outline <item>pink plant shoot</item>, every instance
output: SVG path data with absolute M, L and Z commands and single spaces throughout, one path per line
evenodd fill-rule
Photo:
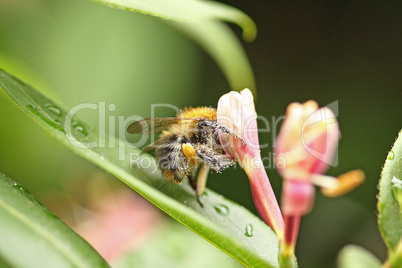
M 248 176 L 250 183 L 254 201 L 257 209 L 263 219 L 276 233 L 279 239 L 283 239 L 283 232 L 284 224 L 280 209 L 262 162 L 258 137 L 257 118 L 252 94 L 248 88 L 239 93 L 233 91 L 222 96 L 219 100 L 217 110 L 217 122 L 232 130 L 238 137 L 222 132 L 219 133 L 220 141 L 225 152 L 242 166 Z
M 293 103 L 288 106 L 285 119 L 281 127 L 280 132 L 277 138 L 275 149 L 275 156 L 277 160 L 281 159 L 283 166 L 277 166 L 278 171 L 284 180 L 282 190 L 281 207 L 285 222 L 284 237 L 281 247 L 281 254 L 285 259 L 293 255 L 300 224 L 301 216 L 305 215 L 311 211 L 314 202 L 315 190 L 314 185 L 320 186 L 324 195 L 331 197 L 341 195 L 349 191 L 364 181 L 364 173 L 359 170 L 351 171 L 341 176 L 337 179 L 333 177 L 322 175 L 330 166 L 336 150 L 340 136 L 339 126 L 335 115 L 329 108 L 325 107 L 319 109 L 318 104 L 314 101 L 308 101 L 303 104 L 297 103 Z

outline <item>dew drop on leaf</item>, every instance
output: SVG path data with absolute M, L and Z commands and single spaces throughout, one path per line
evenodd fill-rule
M 12 187 L 22 194 L 27 198 L 28 198 L 32 201 L 35 201 L 35 199 L 31 193 L 30 194 L 29 190 L 22 185 L 17 182 L 14 181 Z
M 218 204 L 220 205 L 215 205 L 214 208 L 217 213 L 221 215 L 228 215 L 229 213 L 229 209 L 226 205 Z
M 398 189 L 402 190 L 402 180 L 398 179 L 397 177 L 393 176 L 393 178 L 391 180 L 392 187 L 398 188 Z
M 16 182 L 14 182 L 13 185 L 13 187 L 23 193 L 27 193 L 29 192 L 25 187 L 20 184 Z
M 74 129 L 76 131 L 80 133 L 84 136 L 86 137 L 88 134 L 88 133 L 84 127 L 85 126 L 83 126 L 77 122 L 72 122 L 72 126 Z
M 389 160 L 393 160 L 395 156 L 395 153 L 391 150 L 388 154 L 387 159 Z
M 245 235 L 248 237 L 252 237 L 253 235 L 253 228 L 252 224 L 248 224 L 247 226 L 246 224 L 245 231 Z
M 29 103 L 26 107 L 33 113 L 37 115 L 42 116 L 42 115 L 37 108 L 30 104 Z
M 50 112 L 58 116 L 61 116 L 62 114 L 61 109 L 55 105 L 51 103 L 47 103 L 45 106 Z

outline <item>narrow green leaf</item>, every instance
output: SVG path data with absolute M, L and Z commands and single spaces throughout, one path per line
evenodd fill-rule
M 37 201 L 23 186 L 8 178 L 4 174 L 0 173 L 0 263 L 8 267 L 109 267 L 105 260 L 84 240 L 73 231 L 51 212 Z
M 378 222 L 380 231 L 385 242 L 391 253 L 394 250 L 402 236 L 402 214 L 400 205 L 402 201 L 401 197 L 402 185 L 402 131 L 401 131 L 392 149 L 388 155 L 383 168 L 379 185 L 379 195 L 377 207 L 378 207 Z
M 256 38 L 257 30 L 255 24 L 246 14 L 239 10 L 230 6 L 214 1 L 184 0 L 94 0 L 94 1 L 114 7 L 126 10 L 160 17 L 171 21 L 173 25 L 197 42 L 201 47 L 207 51 L 220 67 L 226 76 L 232 90 L 241 90 L 245 88 L 250 88 L 255 94 L 255 83 L 252 69 L 247 57 L 240 43 L 227 25 L 221 21 L 233 23 L 242 28 L 243 32 L 243 38 L 247 41 L 252 41 Z
M 381 263 L 377 258 L 364 248 L 358 246 L 352 245 L 348 245 L 341 250 L 338 257 L 338 268 L 378 268 L 383 267 Z
M 243 29 L 243 37 L 248 41 L 252 41 L 256 36 L 256 27 L 254 23 L 246 14 L 239 10 L 230 6 L 217 2 L 211 1 L 189 0 L 109 0 L 92 0 L 94 1 L 118 8 L 126 9 L 127 10 L 151 15 L 163 18 L 165 19 L 188 23 L 192 23 L 198 20 L 221 20 L 236 24 Z
M 195 22 L 191 24 L 184 24 L 174 23 L 176 27 L 198 42 L 211 56 L 215 60 L 222 70 L 228 81 L 232 90 L 239 91 L 248 88 L 256 95 L 254 78 L 252 69 L 247 57 L 241 45 L 238 41 L 236 37 L 231 31 L 227 29 L 227 25 L 214 21 L 206 21 L 204 22 Z
M 196 200 L 194 192 L 187 182 L 180 185 L 168 182 L 157 169 L 154 158 L 146 154 L 140 155 L 141 151 L 131 146 L 120 139 L 105 136 L 90 126 L 79 121 L 72 113 L 77 112 L 77 108 L 98 109 L 97 105 L 84 104 L 75 107 L 68 113 L 34 89 L 4 71 L 0 70 L 0 85 L 24 111 L 68 148 L 97 165 L 113 174 L 162 210 L 227 253 L 240 262 L 249 267 L 278 267 L 278 239 L 272 230 L 262 221 L 246 209 L 209 190 L 201 197 L 204 204 L 203 209 Z M 118 128 L 123 129 L 122 138 L 125 132 L 128 121 Z M 106 141 L 108 146 L 102 145 Z M 112 138 L 113 145 L 109 144 Z

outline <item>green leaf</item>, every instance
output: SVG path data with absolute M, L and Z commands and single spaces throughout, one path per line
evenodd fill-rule
M 226 25 L 215 21 L 210 21 L 206 22 L 197 22 L 190 24 L 181 24 L 175 23 L 176 27 L 184 32 L 202 46 L 208 52 L 221 68 L 227 79 L 232 90 L 239 91 L 248 88 L 256 95 L 254 78 L 252 68 L 244 51 L 234 34 L 228 30 Z
M 358 246 L 352 245 L 348 245 L 341 250 L 338 257 L 338 268 L 378 268 L 383 267 L 381 263 L 377 258 L 364 248 Z
M 253 21 L 245 14 L 241 11 L 230 6 L 217 2 L 211 1 L 189 0 L 108 0 L 93 0 L 96 2 L 102 3 L 107 5 L 132 11 L 160 17 L 165 19 L 188 23 L 192 23 L 198 20 L 221 20 L 237 24 L 237 25 L 243 29 L 243 35 L 244 39 L 251 41 L 255 39 L 256 33 L 256 27 Z
M 402 236 L 402 216 L 400 204 L 402 200 L 401 196 L 402 186 L 402 131 L 401 131 L 392 149 L 389 153 L 383 168 L 379 185 L 379 195 L 377 207 L 378 207 L 378 222 L 380 231 L 385 242 L 392 254 Z
M 272 230 L 262 221 L 246 209 L 209 190 L 201 197 L 205 207 L 201 207 L 196 200 L 194 192 L 187 181 L 181 185 L 171 183 L 166 180 L 157 169 L 154 158 L 145 154 L 141 155 L 141 150 L 134 148 L 129 144 L 123 141 L 127 125 L 130 120 L 126 120 L 119 126 L 121 139 L 106 136 L 76 118 L 74 114 L 79 109 L 98 109 L 97 104 L 82 104 L 70 109 L 69 113 L 63 110 L 56 104 L 28 85 L 4 71 L 0 70 L 0 85 L 22 109 L 63 144 L 76 153 L 113 174 L 129 186 L 169 215 L 206 239 L 243 264 L 250 267 L 278 267 L 278 239 Z
M 105 260 L 84 240 L 66 225 L 50 211 L 39 203 L 23 186 L 8 178 L 0 172 L 0 265 L 2 264 L 7 267 L 109 267 Z
M 239 268 L 244 267 L 239 263 L 232 259 L 222 252 L 217 250 L 207 242 L 198 238 L 195 234 L 176 222 L 169 220 L 144 244 L 137 248 L 133 251 L 128 253 L 117 261 L 113 267 L 118 268 L 136 267 L 147 268 L 161 267 L 168 268 L 202 268 L 206 267 L 211 268 L 220 268 L 224 267 Z M 157 253 L 157 258 L 154 257 Z
M 254 23 L 246 14 L 239 10 L 230 6 L 214 1 L 184 0 L 95 0 L 93 1 L 130 11 L 156 16 L 171 21 L 173 25 L 193 39 L 210 54 L 220 67 L 226 76 L 232 90 L 241 90 L 245 88 L 250 88 L 255 94 L 255 82 L 251 66 L 245 53 L 240 43 L 227 25 L 220 21 L 224 21 L 237 24 L 243 31 L 243 38 L 247 41 L 251 41 L 255 39 L 257 31 Z

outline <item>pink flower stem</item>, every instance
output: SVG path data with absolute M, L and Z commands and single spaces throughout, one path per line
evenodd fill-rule
M 282 215 L 276 198 L 262 163 L 255 168 L 249 168 L 247 164 L 244 167 L 245 171 L 250 179 L 250 184 L 255 205 L 259 213 L 263 219 L 275 232 L 280 240 L 284 239 L 283 238 L 284 232 L 284 223 Z

